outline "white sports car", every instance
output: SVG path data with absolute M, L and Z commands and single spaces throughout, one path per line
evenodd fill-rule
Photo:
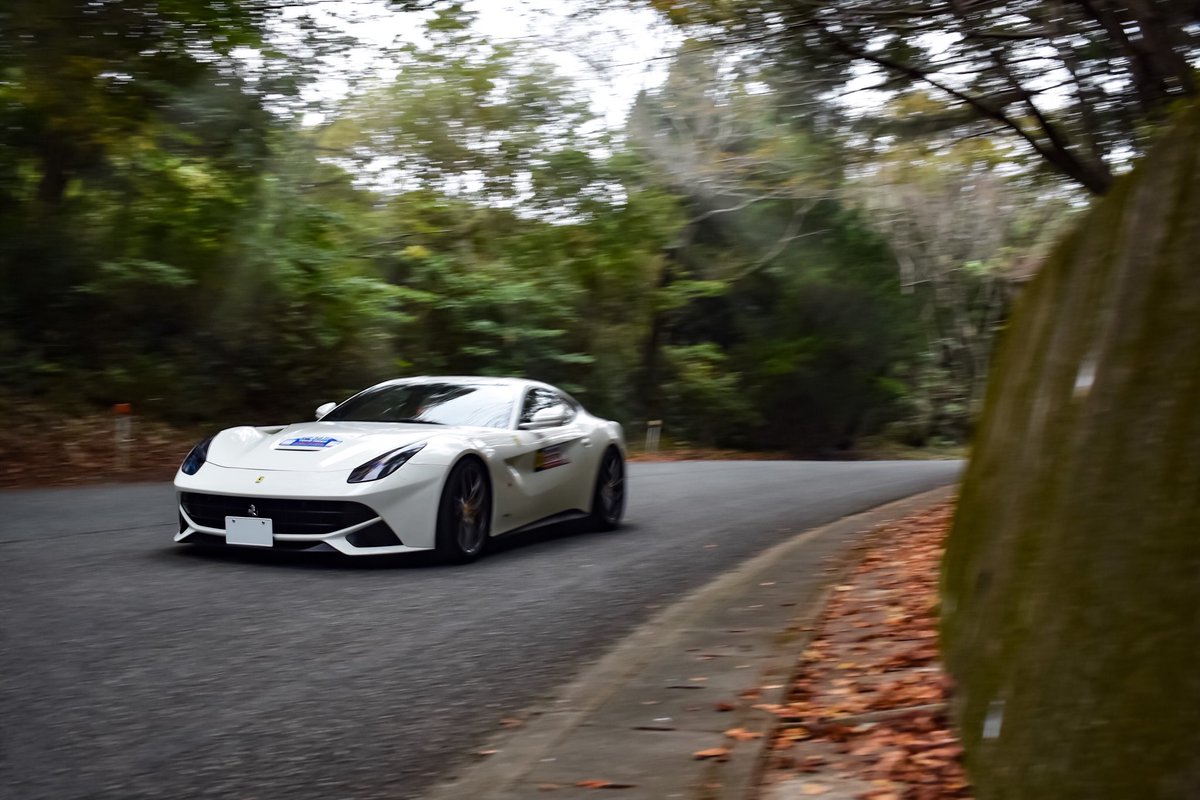
M 589 415 L 573 397 L 551 386 L 528 380 L 469 377 L 423 377 L 388 381 L 371 387 L 341 403 L 319 406 L 315 422 L 269 427 L 229 428 L 194 446 L 175 477 L 180 519 L 175 541 L 372 555 L 434 550 L 447 560 L 468 561 L 480 556 L 493 536 L 572 518 L 590 518 L 595 526 L 608 530 L 619 525 L 625 505 L 625 444 L 621 425 Z

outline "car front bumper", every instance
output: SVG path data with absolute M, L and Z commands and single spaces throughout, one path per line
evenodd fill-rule
M 227 544 L 224 516 L 247 516 L 272 519 L 274 527 L 271 548 L 283 550 L 334 551 L 347 555 L 386 555 L 425 551 L 434 548 L 437 512 L 446 469 L 440 466 L 408 464 L 383 480 L 360 484 L 347 484 L 345 472 L 288 472 L 228 468 L 206 462 L 195 475 L 177 474 L 175 482 L 180 522 L 174 541 L 184 543 Z

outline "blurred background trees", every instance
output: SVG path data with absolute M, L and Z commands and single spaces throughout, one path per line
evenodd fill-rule
M 644 0 L 684 28 L 703 32 L 707 40 L 732 46 L 749 45 L 793 83 L 812 85 L 815 75 L 821 86 L 853 91 L 868 82 L 878 89 L 931 91 L 948 104 L 943 113 L 918 115 L 910 124 L 956 131 L 961 135 L 994 132 L 1016 139 L 1058 174 L 1096 194 L 1105 193 L 1132 153 L 1141 152 L 1155 127 L 1166 119 L 1170 103 L 1196 92 L 1195 61 L 1200 48 L 1199 10 L 1193 0 L 945 0 L 899 5 L 881 0 L 764 0 L 730 3 L 713 0 Z
M 562 384 L 597 412 L 631 423 L 661 417 L 670 437 L 695 444 L 778 449 L 807 454 L 842 453 L 880 435 L 916 446 L 962 442 L 969 436 L 996 332 L 1004 325 L 1014 287 L 1034 270 L 1058 223 L 1081 204 L 1072 182 L 1046 173 L 1046 153 L 1022 153 L 1010 124 L 963 112 L 957 99 L 916 79 L 887 78 L 887 100 L 869 112 L 830 95 L 855 76 L 855 48 L 872 39 L 870 3 L 844 3 L 855 24 L 830 39 L 830 11 L 767 8 L 737 17 L 706 3 L 655 3 L 691 37 L 663 57 L 666 80 L 641 92 L 619 126 L 604 118 L 580 83 L 531 41 L 489 38 L 469 5 L 443 2 L 378 3 L 378 13 L 406 13 L 409 34 L 384 48 L 384 69 L 362 70 L 341 94 L 321 88 L 334 64 L 358 47 L 321 3 L 214 2 L 15 2 L 0 10 L 0 378 L 13 394 L 78 411 L 120 401 L 171 422 L 271 422 L 308 415 L 315 404 L 394 375 L 442 372 L 526 375 Z M 1101 173 L 1142 140 L 1114 108 L 1100 151 L 1072 139 L 1069 149 Z M 1126 100 L 1153 107 L 1186 87 L 1158 62 L 1143 86 Z M 1005 79 L 997 66 L 971 91 L 993 96 Z M 952 49 L 975 45 L 965 21 Z M 996 41 L 1025 41 L 1027 24 Z M 1081 106 L 1055 110 L 1066 120 L 1079 120 Z M 1002 106 L 1022 126 L 1033 113 Z

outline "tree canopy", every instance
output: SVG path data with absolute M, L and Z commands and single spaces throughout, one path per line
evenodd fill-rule
M 964 439 L 993 334 L 1006 316 L 1011 270 L 1039 246 L 1044 232 L 1018 213 L 1054 196 L 987 131 L 971 146 L 914 137 L 910 112 L 953 117 L 952 102 L 906 92 L 869 132 L 824 97 L 832 75 L 818 64 L 804 82 L 760 52 L 713 48 L 696 38 L 668 56 L 666 81 L 639 94 L 622 127 L 606 124 L 580 84 L 531 43 L 490 38 L 463 3 L 410 4 L 412 33 L 377 52 L 382 68 L 360 71 L 344 97 L 312 100 L 323 66 L 347 54 L 348 38 L 310 7 L 249 2 L 91 3 L 9 4 L 0 24 L 0 372 L 8 385 L 51 403 L 91 405 L 123 401 L 173 421 L 279 420 L 396 374 L 448 372 L 529 375 L 562 384 L 598 412 L 630 422 L 662 417 L 669 437 L 686 442 L 829 453 L 885 433 L 915 444 Z M 973 228 L 953 232 L 974 245 L 930 250 L 919 243 L 948 233 L 929 212 L 980 186 L 1001 202 L 974 206 Z
M 973 0 L 899 4 L 874 0 L 756 0 L 734 3 L 705 0 L 645 0 L 708 45 L 744 48 L 794 82 L 839 93 L 859 88 L 867 77 L 876 87 L 896 92 L 920 87 L 947 104 L 945 113 L 918 115 L 904 121 L 905 127 L 940 128 L 952 126 L 967 134 L 997 131 L 1016 137 L 1052 169 L 1095 194 L 1107 192 L 1118 170 L 1146 145 L 1151 129 L 1163 120 L 1172 101 L 1196 93 L 1195 64 L 1200 51 L 1200 4 L 1177 0 Z

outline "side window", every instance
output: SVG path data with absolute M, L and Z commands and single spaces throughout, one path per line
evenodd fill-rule
M 569 412 L 566 422 L 570 422 L 574 420 L 581 408 L 580 404 L 570 396 L 560 393 L 556 393 L 556 401 L 564 405 L 568 408 Z
M 563 402 L 554 392 L 540 388 L 533 388 L 526 394 L 519 422 L 524 423 L 532 421 L 533 415 L 538 411 Z

